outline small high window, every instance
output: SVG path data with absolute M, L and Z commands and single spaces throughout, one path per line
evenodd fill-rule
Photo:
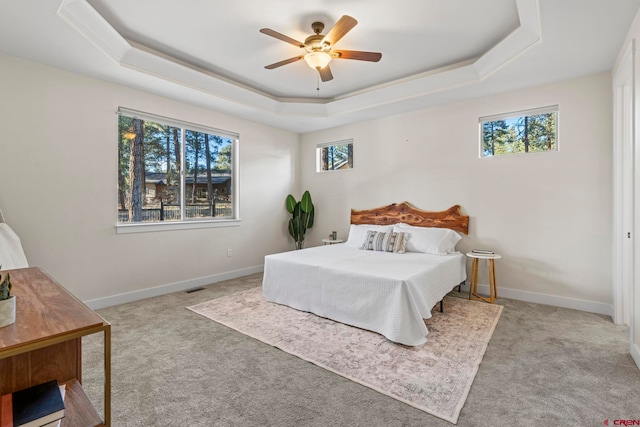
M 344 170 L 353 168 L 353 139 L 317 145 L 316 156 L 317 154 L 317 172 L 327 171 Z
M 480 118 L 480 157 L 487 157 L 510 154 L 552 151 L 558 151 L 557 136 L 558 105 L 542 108 L 490 116 Z

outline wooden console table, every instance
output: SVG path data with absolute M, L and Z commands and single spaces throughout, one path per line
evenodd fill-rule
M 11 270 L 12 294 L 17 297 L 16 323 L 0 328 L 0 395 L 56 379 L 61 384 L 66 384 L 65 402 L 66 410 L 61 426 L 68 427 L 110 426 L 111 361 L 110 356 L 110 324 L 74 296 L 40 269 L 33 267 Z M 82 387 L 81 337 L 88 335 L 103 332 L 104 362 L 104 421 L 87 397 Z

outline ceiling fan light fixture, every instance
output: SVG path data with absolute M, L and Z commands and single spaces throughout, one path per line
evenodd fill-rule
M 304 55 L 304 59 L 310 68 L 317 70 L 321 69 L 328 65 L 332 58 L 330 54 L 326 52 L 322 51 L 314 51 L 308 53 Z

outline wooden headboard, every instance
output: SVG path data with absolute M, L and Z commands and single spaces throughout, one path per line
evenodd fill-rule
M 367 210 L 351 210 L 351 224 L 366 224 L 387 225 L 402 222 L 410 225 L 428 227 L 447 228 L 468 234 L 469 216 L 465 216 L 461 214 L 459 205 L 455 205 L 445 211 L 435 212 L 424 211 L 413 207 L 407 202 L 389 205 Z

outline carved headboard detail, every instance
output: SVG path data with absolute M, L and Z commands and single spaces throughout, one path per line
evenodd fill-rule
M 461 214 L 459 205 L 455 205 L 445 211 L 433 212 L 421 210 L 413 207 L 407 202 L 402 202 L 367 210 L 351 210 L 351 224 L 370 224 L 385 225 L 394 224 L 400 222 L 415 226 L 430 227 L 447 228 L 468 234 L 469 220 L 469 216 L 465 216 Z

